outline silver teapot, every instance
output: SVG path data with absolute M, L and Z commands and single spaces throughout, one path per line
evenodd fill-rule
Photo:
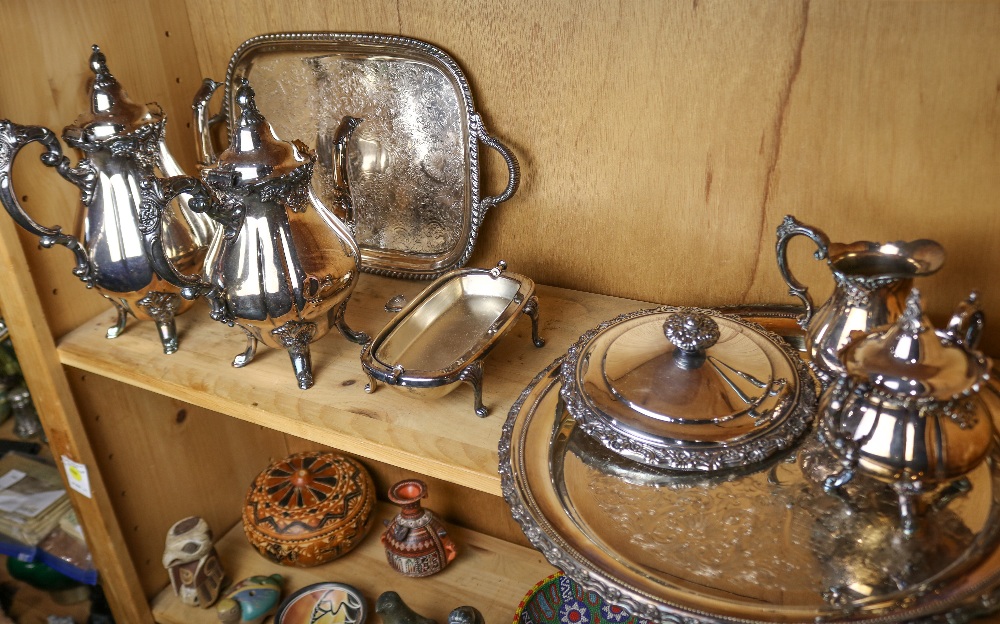
M 840 470 L 824 478 L 824 490 L 852 502 L 846 486 L 860 473 L 890 486 L 897 496 L 904 534 L 911 535 L 916 527 L 916 518 L 925 506 L 941 509 L 951 498 L 971 488 L 967 475 L 984 461 L 994 442 L 993 416 L 999 405 L 993 393 L 980 392 L 990 375 L 991 361 L 976 349 L 984 321 L 974 293 L 958 307 L 946 331 L 936 331 L 922 312 L 919 290 L 913 289 L 896 324 L 864 336 L 856 336 L 841 353 L 846 373 L 826 390 L 819 403 L 819 437 L 839 462 Z
M 110 301 L 117 310 L 117 323 L 107 331 L 107 338 L 115 338 L 124 331 L 127 315 L 156 322 L 165 354 L 175 352 L 178 345 L 174 317 L 192 305 L 178 296 L 179 289 L 157 275 L 144 249 L 141 228 L 139 181 L 158 172 L 170 176 L 183 173 L 164 145 L 165 115 L 155 102 L 144 106 L 133 103 L 108 69 L 104 55 L 95 44 L 89 63 L 95 75 L 90 89 L 91 109 L 63 130 L 63 141 L 84 153 L 76 167 L 72 167 L 53 131 L 40 126 L 24 126 L 0 119 L 0 202 L 17 224 L 40 239 L 41 246 L 64 245 L 76 255 L 75 275 Z M 34 221 L 21 206 L 12 187 L 11 174 L 14 160 L 21 148 L 36 141 L 46 148 L 40 160 L 79 188 L 84 212 L 78 237 L 63 232 L 59 226 L 45 227 Z M 172 209 L 163 213 L 163 253 L 178 266 L 189 270 L 200 266 L 215 228 L 213 221 L 188 209 L 186 197 L 178 197 Z
M 797 320 L 799 325 L 806 330 L 805 341 L 812 367 L 824 383 L 828 383 L 845 371 L 837 353 L 848 343 L 852 332 L 866 333 L 896 320 L 902 311 L 905 300 L 912 286 L 913 278 L 933 274 L 942 266 L 945 256 L 943 248 L 935 241 L 923 239 L 910 242 L 895 242 L 881 243 L 866 241 L 847 243 L 833 243 L 821 229 L 803 224 L 789 214 L 777 229 L 776 255 L 779 268 L 791 294 L 801 299 L 805 305 L 805 314 Z M 834 278 L 835 288 L 830 298 L 817 309 L 806 287 L 792 276 L 787 261 L 787 245 L 792 238 L 799 235 L 806 236 L 817 245 L 816 259 L 825 260 Z
M 345 309 L 359 275 L 360 252 L 346 225 L 316 198 L 310 186 L 316 155 L 299 141 L 281 141 L 256 107 L 253 89 L 242 79 L 235 99 L 239 109 L 228 147 L 221 155 L 203 154 L 202 179 L 180 176 L 161 180 L 151 176 L 142 182 L 143 210 L 149 219 L 145 241 L 160 276 L 182 287 L 182 294 L 190 299 L 202 295 L 209 301 L 213 319 L 239 327 L 247 334 L 247 349 L 233 360 L 234 367 L 246 366 L 254 357 L 258 342 L 288 351 L 299 387 L 305 390 L 313 385 L 309 345 L 336 326 L 346 338 L 361 345 L 368 341 L 368 335 L 350 330 L 344 319 Z M 157 224 L 169 200 L 184 192 L 191 193 L 191 208 L 213 217 L 220 225 L 206 257 L 203 275 L 185 275 L 169 263 Z M 342 121 L 337 139 L 344 143 L 361 120 L 349 116 Z M 199 101 L 217 85 L 208 80 Z

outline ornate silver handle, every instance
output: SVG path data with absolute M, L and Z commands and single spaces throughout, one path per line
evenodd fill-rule
M 814 303 L 808 292 L 808 288 L 793 277 L 788 267 L 787 256 L 787 245 L 791 238 L 798 235 L 805 235 L 817 244 L 817 250 L 813 256 L 818 260 L 828 259 L 830 241 L 826 234 L 820 229 L 805 225 L 798 221 L 792 215 L 787 215 L 777 229 L 776 257 L 779 269 L 784 280 L 789 287 L 789 294 L 800 298 L 805 305 L 805 313 L 797 319 L 799 326 L 805 329 L 808 325 L 813 313 Z
M 191 195 L 187 205 L 194 211 L 205 213 L 223 225 L 225 236 L 230 239 L 236 234 L 232 223 L 220 217 L 222 209 L 213 199 L 209 190 L 200 179 L 187 176 L 175 176 L 162 179 L 150 174 L 140 181 L 139 229 L 143 236 L 143 243 L 154 272 L 166 281 L 180 288 L 180 294 L 188 300 L 203 296 L 210 302 L 212 319 L 232 325 L 234 321 L 218 288 L 197 275 L 186 275 L 178 271 L 170 261 L 163 248 L 162 227 L 163 212 L 178 195 L 185 194 Z M 240 205 L 238 212 L 243 212 Z
M 957 306 L 948 324 L 946 332 L 951 340 L 969 350 L 977 349 L 984 328 L 985 318 L 978 299 L 978 291 L 972 291 L 967 298 Z
M 49 248 L 57 244 L 67 247 L 76 257 L 76 264 L 72 272 L 86 284 L 88 288 L 93 287 L 94 271 L 83 244 L 77 237 L 63 233 L 60 226 L 46 227 L 39 224 L 30 217 L 20 204 L 13 189 L 11 173 L 14 161 L 21 148 L 33 142 L 40 142 L 46 149 L 40 157 L 42 164 L 54 168 L 65 179 L 73 183 L 80 189 L 83 203 L 87 204 L 92 200 L 96 181 L 96 173 L 87 160 L 81 161 L 76 169 L 71 167 L 69 160 L 63 153 L 59 142 L 52 130 L 39 126 L 22 126 L 6 120 L 0 120 L 0 202 L 18 225 L 39 238 L 41 246 Z
M 685 369 L 693 369 L 698 367 L 704 362 L 707 350 L 717 342 L 720 337 L 720 333 L 718 325 L 709 315 L 691 310 L 683 310 L 674 314 L 664 321 L 663 326 L 664 333 L 667 338 L 677 349 L 674 353 L 678 365 Z
M 213 143 L 212 132 L 214 126 L 227 120 L 225 108 L 218 114 L 214 116 L 209 115 L 209 103 L 213 95 L 222 84 L 206 77 L 194 98 L 193 104 L 195 140 L 198 163 L 199 167 L 209 166 L 217 161 L 217 151 Z
M 496 196 L 488 196 L 481 199 L 480 203 L 484 212 L 491 207 L 508 200 L 518 188 L 520 179 L 520 171 L 517 159 L 508 148 L 486 131 L 481 118 L 478 114 L 474 114 L 471 119 L 471 124 L 474 134 L 479 141 L 499 152 L 506 162 L 509 176 L 507 185 L 503 192 Z

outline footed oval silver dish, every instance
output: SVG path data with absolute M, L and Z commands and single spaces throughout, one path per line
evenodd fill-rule
M 523 313 L 531 318 L 533 343 L 538 347 L 545 345 L 538 332 L 538 303 L 533 280 L 506 270 L 506 263 L 502 261 L 493 269 L 456 269 L 437 279 L 419 294 L 362 349 L 361 362 L 369 381 L 364 390 L 372 393 L 380 381 L 400 391 L 423 398 L 438 398 L 451 392 L 462 382 L 468 382 L 473 387 L 476 415 L 483 417 L 488 414 L 482 400 L 483 360 L 500 339 L 512 328 Z

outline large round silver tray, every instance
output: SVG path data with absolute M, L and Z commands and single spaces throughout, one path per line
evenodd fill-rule
M 826 453 L 809 433 L 793 452 L 779 455 L 755 470 L 712 475 L 686 474 L 648 467 L 617 456 L 580 431 L 560 400 L 559 359 L 535 378 L 512 407 L 500 441 L 500 468 L 504 497 L 529 540 L 552 563 L 587 588 L 653 622 L 694 624 L 724 622 L 965 622 L 1000 608 L 1000 453 L 995 448 L 988 460 L 971 474 L 972 490 L 940 511 L 926 515 L 913 539 L 903 537 L 892 502 L 879 498 L 874 485 L 871 505 L 853 513 L 803 474 L 822 470 Z M 1000 412 L 1000 399 L 993 388 L 985 392 L 995 414 Z
M 468 262 L 486 210 L 510 198 L 518 186 L 520 168 L 509 149 L 488 133 L 473 103 L 471 88 L 462 69 L 445 51 L 424 41 L 392 35 L 325 32 L 288 32 L 255 36 L 239 46 L 230 62 L 225 79 L 227 110 L 233 110 L 239 78 L 248 78 L 255 89 L 257 106 L 265 112 L 279 136 L 297 138 L 319 153 L 312 189 L 329 206 L 337 205 L 337 183 L 333 165 L 334 133 L 345 114 L 364 119 L 354 132 L 347 152 L 353 212 L 345 217 L 361 250 L 361 269 L 392 277 L 431 279 Z M 498 196 L 480 196 L 479 143 L 498 151 L 507 164 L 507 186 Z

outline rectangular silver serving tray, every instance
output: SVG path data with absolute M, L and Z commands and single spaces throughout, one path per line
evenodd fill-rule
M 475 394 L 475 412 L 480 416 L 488 415 L 482 401 L 483 359 L 523 313 L 532 319 L 532 335 L 535 346 L 541 347 L 545 343 L 538 335 L 538 305 L 533 281 L 523 276 L 505 271 L 505 263 L 501 262 L 495 269 L 457 269 L 439 278 L 419 294 L 364 347 L 361 356 L 362 365 L 369 380 L 366 391 L 373 392 L 381 381 L 401 391 L 425 398 L 438 398 L 452 391 L 463 381 L 471 384 Z
M 364 271 L 394 277 L 430 279 L 467 263 L 487 209 L 512 197 L 520 180 L 516 157 L 487 132 L 474 106 L 467 78 L 454 60 L 442 50 L 423 41 L 390 35 L 321 32 L 317 33 L 277 33 L 250 38 L 235 51 L 228 68 L 225 83 L 227 110 L 235 110 L 235 84 L 245 76 L 255 89 L 257 105 L 283 139 L 299 139 L 319 153 L 312 189 L 327 206 L 334 205 L 333 137 L 341 119 L 347 115 L 364 118 L 347 145 L 347 174 L 353 206 L 346 220 L 361 250 L 361 266 Z M 509 177 L 506 188 L 498 196 L 480 197 L 479 142 L 497 150 L 506 161 Z

